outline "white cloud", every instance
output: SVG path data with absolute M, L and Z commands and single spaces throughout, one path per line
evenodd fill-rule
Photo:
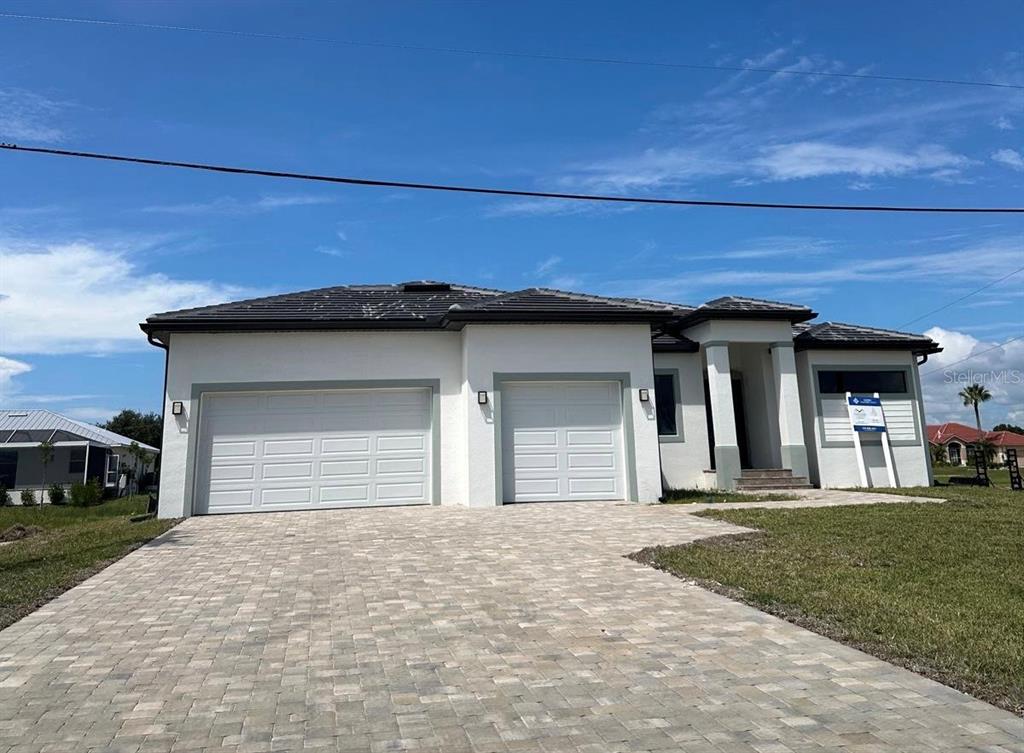
M 241 297 L 248 291 L 238 287 L 209 281 L 182 280 L 163 274 L 143 271 L 135 258 L 123 250 L 106 248 L 82 242 L 36 248 L 16 247 L 0 240 L 0 320 L 4 321 L 0 339 L 0 352 L 11 354 L 36 353 L 105 353 L 146 346 L 146 340 L 137 325 L 149 315 L 162 311 L 205 305 Z
M 337 201 L 333 197 L 320 195 L 272 195 L 250 200 L 240 199 L 236 197 L 226 196 L 203 202 L 190 202 L 174 204 L 154 205 L 143 207 L 141 211 L 149 213 L 191 215 L 231 215 L 248 214 L 273 211 L 277 209 L 305 206 L 329 204 Z
M 65 133 L 54 122 L 65 107 L 64 103 L 58 102 L 33 92 L 17 88 L 0 88 L 0 141 L 48 143 L 55 143 L 64 139 Z
M 820 142 L 797 142 L 769 148 L 762 157 L 752 163 L 770 179 L 780 181 L 811 178 L 829 175 L 848 174 L 862 177 L 889 176 L 941 171 L 937 176 L 946 177 L 968 166 L 971 161 L 938 145 L 923 145 L 912 151 L 904 151 L 876 145 L 862 146 L 850 146 Z
M 344 258 L 350 256 L 350 252 L 345 250 L 330 246 L 322 245 L 315 248 L 315 252 L 324 255 L 337 258 Z
M 982 341 L 964 332 L 933 327 L 925 333 L 944 348 L 942 353 L 932 355 L 921 369 L 922 386 L 924 393 L 928 422 L 956 421 L 970 425 L 974 424 L 973 407 L 963 405 L 958 393 L 963 387 L 975 382 L 983 384 L 992 393 L 992 399 L 981 406 L 983 427 L 988 428 L 998 423 L 1014 419 L 1024 405 L 1024 338 L 1002 343 Z
M 543 260 L 537 264 L 534 270 L 534 274 L 537 276 L 546 276 L 555 269 L 562 261 L 562 257 L 554 255 Z
M 835 244 L 828 240 L 797 236 L 769 236 L 752 241 L 738 249 L 708 254 L 679 256 L 681 260 L 755 259 L 780 257 L 795 258 L 828 253 L 835 250 Z
M 30 364 L 3 356 L 0 356 L 0 405 L 2 405 L 11 399 L 16 392 L 16 389 L 13 383 L 14 378 L 31 371 L 32 367 Z
M 112 408 L 96 406 L 78 406 L 60 410 L 61 414 L 82 421 L 93 423 L 103 422 L 107 421 L 115 415 L 120 412 L 121 408 Z
M 1003 165 L 1016 170 L 1024 171 L 1024 154 L 1008 148 L 1004 148 L 996 151 L 991 156 L 992 160 Z
M 1007 116 L 1004 115 L 997 117 L 993 124 L 996 129 L 1005 131 L 1009 130 L 1013 130 L 1014 126 L 1011 120 Z

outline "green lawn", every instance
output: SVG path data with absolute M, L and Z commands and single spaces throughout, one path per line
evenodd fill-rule
M 936 482 L 947 483 L 950 476 L 960 476 L 973 477 L 975 474 L 973 466 L 966 467 L 935 466 L 933 469 L 933 476 Z M 1004 468 L 999 469 L 989 469 L 988 473 L 990 480 L 995 486 L 1000 487 L 1009 488 L 1009 471 Z
M 947 498 L 947 504 L 918 503 L 803 509 L 742 509 L 706 511 L 700 514 L 755 529 L 758 533 L 718 537 L 680 546 L 650 548 L 632 556 L 680 576 L 695 579 L 706 586 L 892 662 L 914 670 L 1020 714 L 1024 713 L 1024 494 L 1001 489 L 943 487 L 893 490 L 897 493 Z
M 0 507 L 0 533 L 17 524 L 42 527 L 43 531 L 27 538 L 0 546 L 0 628 L 6 627 L 119 558 L 173 526 L 175 521 L 155 520 L 131 523 L 129 516 L 145 512 L 146 497 L 132 497 L 85 508 L 45 505 L 41 507 Z
M 794 496 L 781 493 L 741 493 L 717 490 L 695 489 L 676 489 L 666 491 L 664 502 L 668 504 L 686 504 L 732 502 L 753 502 L 782 501 L 793 500 Z

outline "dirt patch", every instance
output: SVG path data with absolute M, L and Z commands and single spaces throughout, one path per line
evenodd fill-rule
M 15 524 L 0 532 L 0 543 L 9 543 L 31 537 L 44 532 L 46 530 L 39 526 L 31 525 Z

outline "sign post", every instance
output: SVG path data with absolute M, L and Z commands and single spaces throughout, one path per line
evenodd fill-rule
M 881 401 L 878 393 L 874 393 L 872 397 L 854 396 L 849 392 L 846 393 L 848 412 L 852 429 L 861 483 L 862 487 L 868 487 L 869 483 L 860 435 L 864 432 L 879 433 L 881 437 L 889 485 L 893 487 L 897 487 L 891 450 Z

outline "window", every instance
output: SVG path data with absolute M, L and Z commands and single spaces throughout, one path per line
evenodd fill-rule
M 118 482 L 119 461 L 120 460 L 118 455 L 112 453 L 108 455 L 105 486 L 116 486 Z
M 2 450 L 0 453 L 0 484 L 8 489 L 14 488 L 16 484 L 18 453 L 16 450 Z
M 85 469 L 87 448 L 83 447 L 72 447 L 70 451 L 68 469 L 68 474 L 85 474 Z
M 655 373 L 654 378 L 657 424 L 659 436 L 676 436 L 678 432 L 676 409 L 677 398 L 676 394 L 675 377 L 674 373 Z
M 907 393 L 906 374 L 905 370 L 820 370 L 818 374 L 818 380 L 819 392 L 823 394 L 847 393 Z
M 960 445 L 953 443 L 948 446 L 948 452 L 949 460 L 951 463 L 959 465 L 961 461 Z

